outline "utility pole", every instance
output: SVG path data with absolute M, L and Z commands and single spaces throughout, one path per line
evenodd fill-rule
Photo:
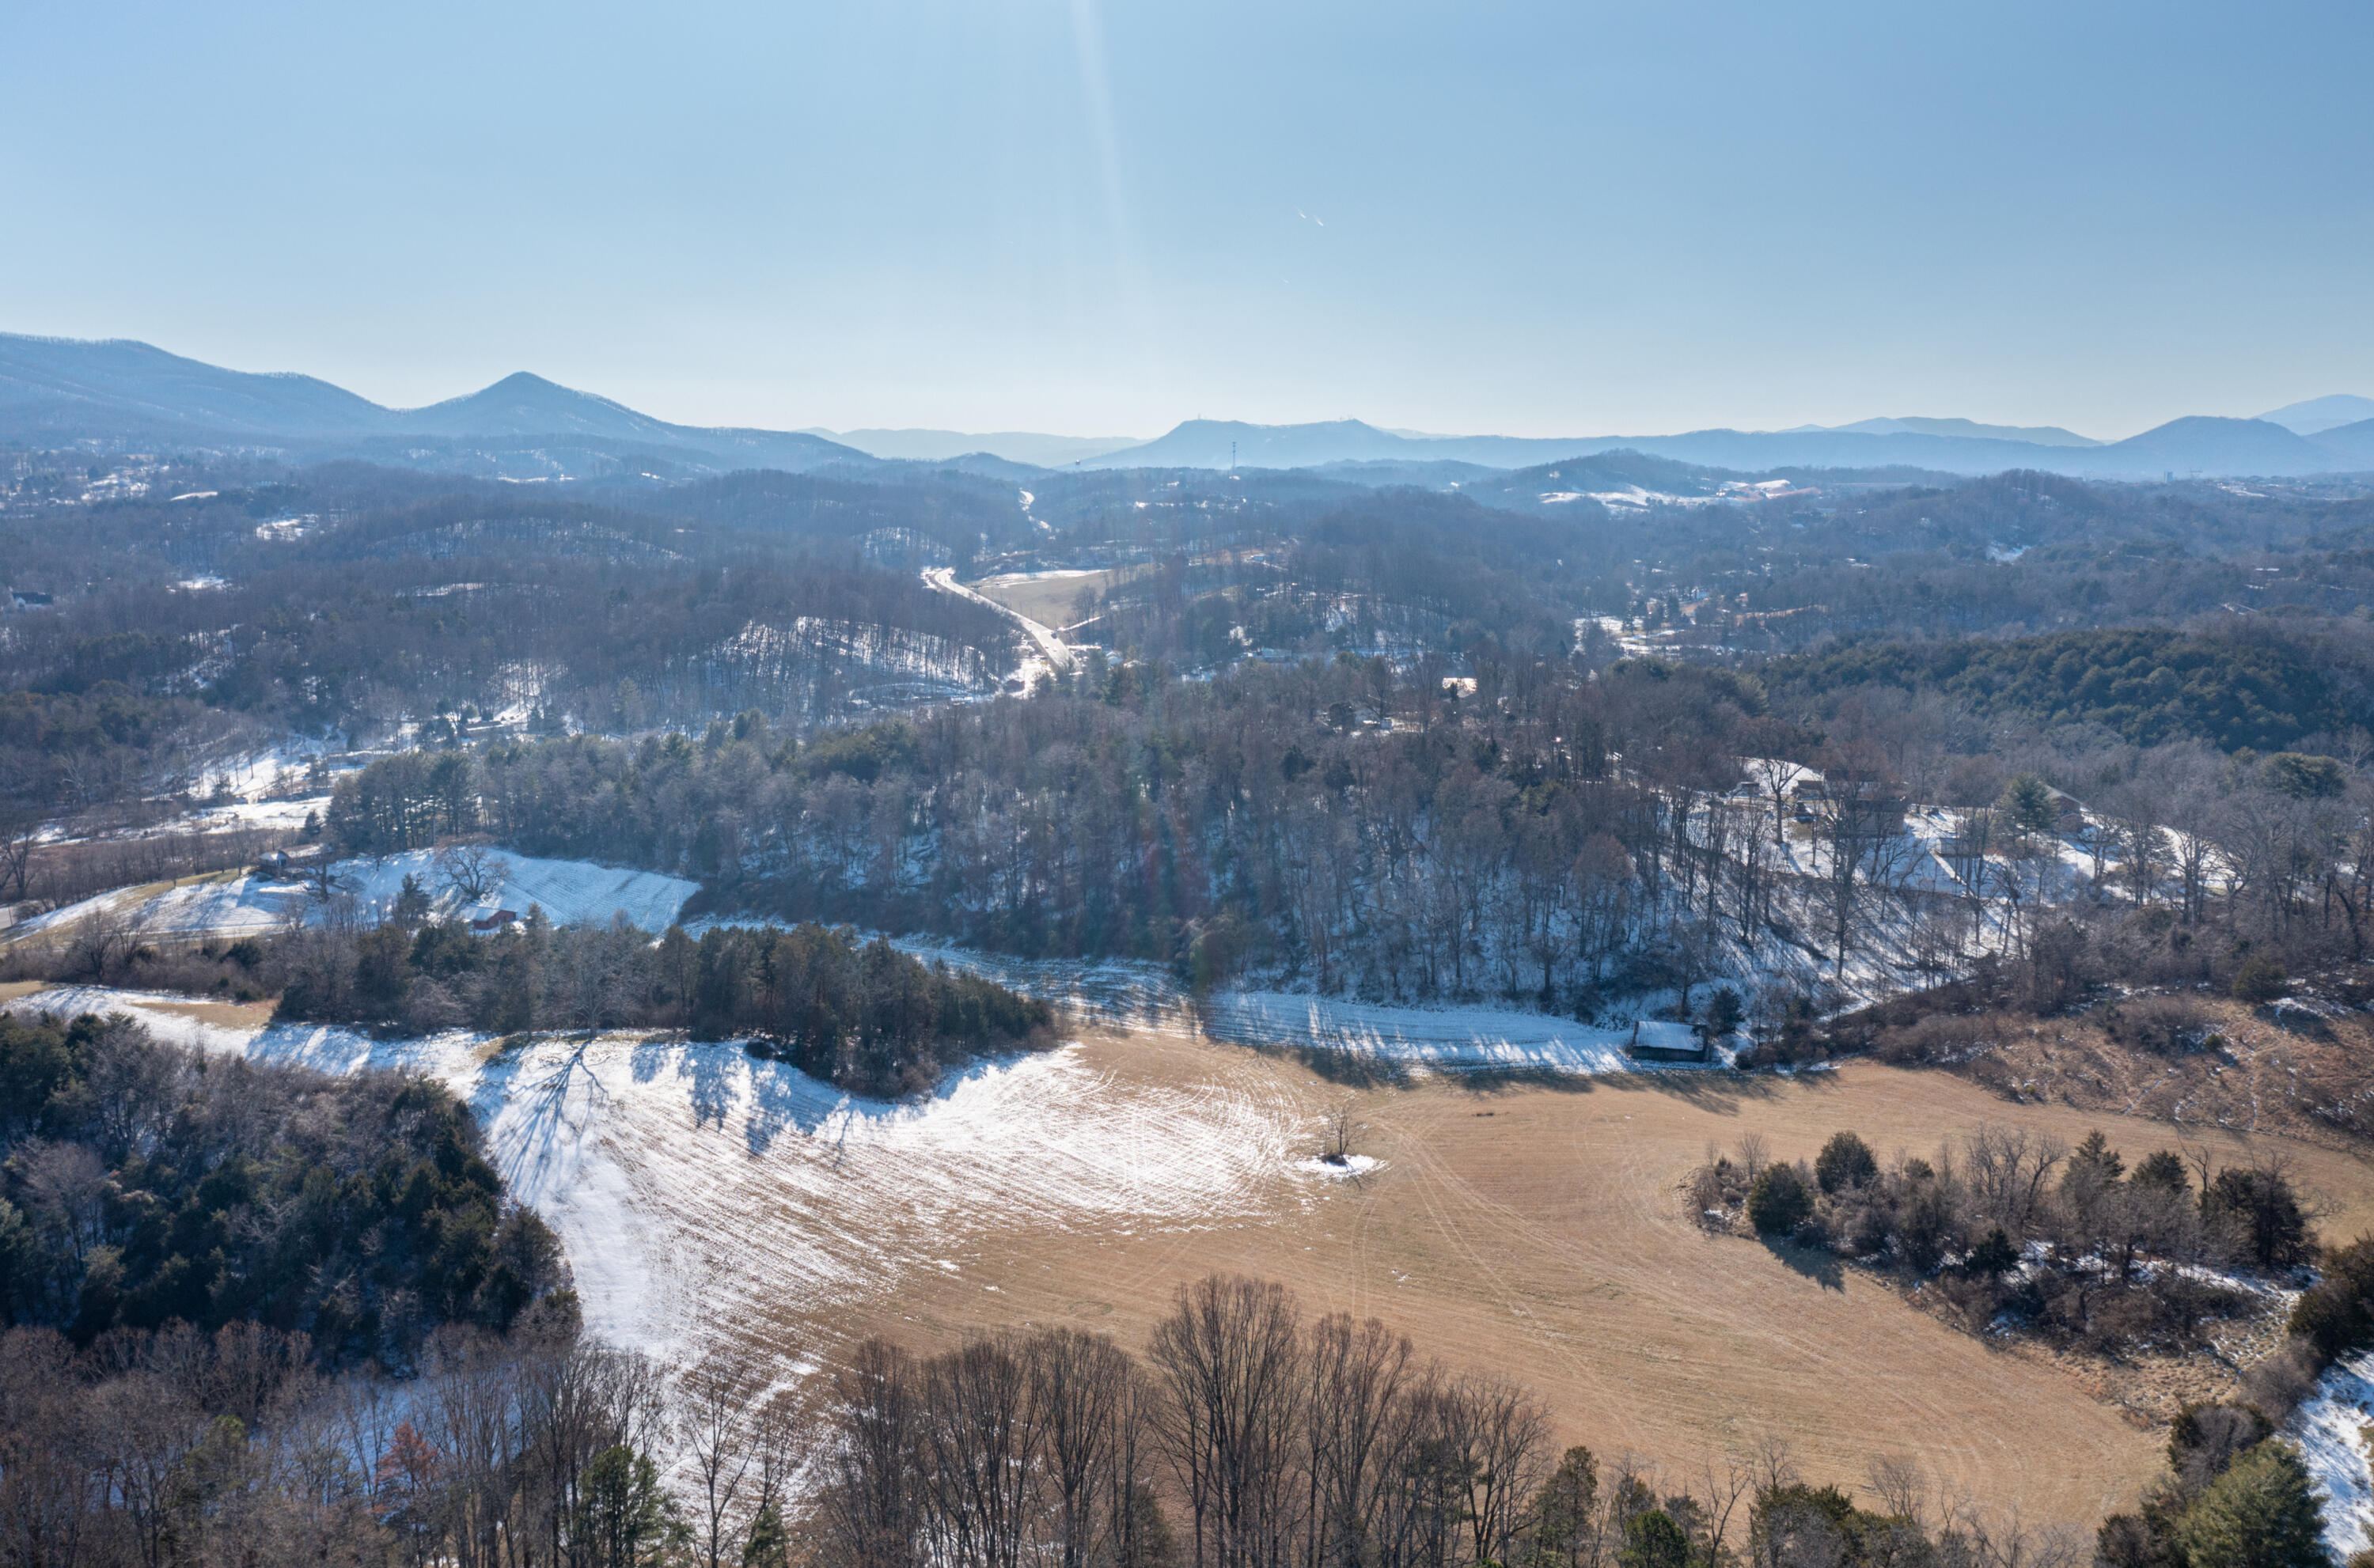
M 1233 478 L 1237 464 L 1237 442 L 1232 439 L 1231 444 L 1229 470 Z

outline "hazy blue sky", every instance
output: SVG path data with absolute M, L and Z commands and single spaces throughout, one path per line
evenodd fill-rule
M 2374 17 L 2368 5 L 1465 4 L 1007 0 L 906 4 L 177 4 L 25 0 L 0 17 L 0 330 L 135 338 L 241 369 L 308 370 L 395 404 L 434 401 L 526 368 L 677 420 L 795 426 L 926 425 L 1149 435 L 1195 414 L 1274 421 L 1357 415 L 1386 426 L 1554 436 L 1944 414 L 2122 435 L 2185 412 L 2246 414 L 2330 391 L 2374 392 L 2374 123 L 2365 78 Z

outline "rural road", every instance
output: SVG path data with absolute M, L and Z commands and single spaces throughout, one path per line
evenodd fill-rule
M 1052 670 L 1069 670 L 1072 661 L 1071 651 L 1055 631 L 958 582 L 952 568 L 926 568 L 922 575 L 927 585 L 959 597 L 974 601 L 1017 623 L 1033 642 Z

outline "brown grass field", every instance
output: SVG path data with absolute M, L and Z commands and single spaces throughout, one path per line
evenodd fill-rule
M 2083 1528 L 2132 1500 L 2162 1463 L 2164 1431 L 2088 1393 L 2083 1380 L 2044 1355 L 2003 1350 L 1915 1309 L 1870 1276 L 1698 1229 L 1677 1188 L 1709 1146 L 1760 1131 L 1779 1157 L 1808 1156 L 1836 1129 L 1856 1128 L 1880 1151 L 1924 1151 L 1990 1120 L 2052 1130 L 2073 1141 L 2098 1124 L 2133 1157 L 2179 1141 L 2168 1125 L 2004 1100 L 1954 1075 L 1860 1064 L 1792 1080 L 1670 1073 L 1549 1085 L 1489 1085 L 1440 1079 L 1353 1093 L 1357 1149 L 1386 1163 L 1358 1183 L 1284 1176 L 1265 1214 L 1199 1229 L 1064 1217 L 958 1224 L 877 1243 L 960 1263 L 811 1312 L 780 1311 L 752 1336 L 753 1347 L 831 1360 L 866 1331 L 931 1351 L 983 1328 L 1064 1323 L 1095 1327 L 1136 1349 L 1181 1281 L 1217 1270 L 1284 1281 L 1311 1314 L 1338 1310 L 1384 1318 L 1453 1369 L 1522 1382 L 1552 1406 L 1563 1439 L 1649 1460 L 1675 1481 L 1772 1435 L 1786 1437 L 1811 1476 L 1857 1485 L 1875 1457 L 1910 1456 L 1945 1493 Z M 1084 1056 L 1124 1092 L 1136 1083 L 1279 1096 L 1316 1118 L 1349 1094 L 1287 1060 L 1145 1027 L 1085 1036 Z M 2187 1138 L 2232 1157 L 2281 1148 L 2332 1206 L 2327 1234 L 2353 1234 L 2374 1221 L 2374 1172 L 2360 1156 L 2327 1148 L 2185 1129 Z
M 1144 568 L 1133 567 L 1073 575 L 1019 579 L 993 578 L 969 585 L 977 592 L 1041 625 L 1059 629 L 1075 622 L 1075 604 L 1083 590 L 1103 591 L 1143 571 Z
M 2170 1393 L 2231 1377 L 2211 1356 L 2138 1372 L 1975 1336 L 1855 1268 L 1700 1229 L 1680 1189 L 1709 1150 L 1759 1133 L 1778 1158 L 1809 1157 L 1834 1130 L 1854 1129 L 1881 1153 L 1927 1153 L 1988 1121 L 2076 1139 L 2098 1125 L 2131 1161 L 2159 1147 L 2196 1147 L 2225 1160 L 2281 1156 L 2321 1204 L 2328 1240 L 2374 1229 L 2374 1167 L 2353 1144 L 2163 1120 L 2045 1101 L 2029 1082 L 2020 1101 L 1955 1072 L 1851 1062 L 1838 1071 L 1786 1077 L 1678 1071 L 1532 1083 L 1424 1076 L 1404 1084 L 1345 1088 L 1289 1056 L 1213 1042 L 1178 1021 L 1084 1027 L 1064 1053 L 979 1078 L 937 1105 L 838 1120 L 832 1093 L 747 1060 L 738 1047 L 626 1036 L 527 1046 L 509 1068 L 481 1051 L 448 1073 L 502 1071 L 496 1155 L 561 1225 L 593 1318 L 678 1360 L 714 1340 L 797 1385 L 874 1333 L 927 1352 L 1000 1326 L 1068 1324 L 1099 1329 L 1136 1350 L 1181 1283 L 1217 1270 L 1283 1281 L 1311 1314 L 1340 1310 L 1383 1318 L 1451 1369 L 1523 1383 L 1554 1410 L 1560 1439 L 1657 1466 L 1670 1486 L 1781 1436 L 1812 1479 L 1859 1486 L 1874 1458 L 1910 1457 L 1947 1496 L 2081 1529 L 2133 1499 L 2161 1465 Z M 1384 1164 L 1355 1181 L 1298 1168 L 1348 1099 L 1359 1152 Z M 145 1003 L 158 1022 L 255 1028 L 262 1006 Z M 2274 1076 L 2275 1042 L 2241 1039 L 2237 1048 Z

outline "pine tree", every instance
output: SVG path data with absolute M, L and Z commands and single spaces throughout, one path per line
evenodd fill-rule
M 597 1453 L 581 1476 L 575 1533 L 578 1551 L 596 1568 L 639 1568 L 656 1560 L 679 1529 L 668 1499 L 661 1488 L 652 1460 L 622 1445 Z
M 2004 813 L 2016 828 L 2024 832 L 2041 833 L 2056 825 L 2058 815 L 2051 789 L 2037 775 L 2023 772 L 2011 779 L 1998 800 L 1996 809 Z
M 1579 1568 L 1597 1556 L 1596 1508 L 1598 1480 L 1594 1457 L 1587 1447 L 1577 1445 L 1567 1450 L 1557 1469 L 1531 1503 L 1520 1561 L 1524 1568 Z
M 2140 1162 L 2127 1178 L 2130 1186 L 2183 1193 L 2190 1190 L 2189 1173 L 2182 1157 L 2173 1151 L 2162 1150 L 2156 1152 Z
M 1853 1131 L 1840 1131 L 1827 1141 L 1816 1159 L 1815 1169 L 1817 1185 L 1824 1193 L 1833 1194 L 1844 1188 L 1858 1188 L 1868 1184 L 1878 1177 L 1878 1161 L 1867 1144 Z
M 759 1510 L 752 1521 L 741 1552 L 741 1568 L 788 1568 L 790 1536 L 775 1503 L 770 1499 Z
M 2186 1512 L 2177 1532 L 2192 1568 L 2321 1568 L 2330 1562 L 2321 1541 L 2321 1523 L 2317 1495 L 2298 1449 L 2286 1441 L 2269 1440 L 2250 1450 L 2215 1480 Z
M 1689 1543 L 1680 1526 L 1663 1509 L 1651 1509 L 1634 1516 L 1625 1527 L 1625 1543 L 1619 1559 L 1622 1568 L 1686 1568 L 1690 1557 Z
M 1794 1165 L 1777 1162 L 1761 1172 L 1748 1192 L 1745 1213 L 1758 1234 L 1784 1238 L 1793 1234 L 1813 1212 L 1814 1199 L 1808 1185 Z

